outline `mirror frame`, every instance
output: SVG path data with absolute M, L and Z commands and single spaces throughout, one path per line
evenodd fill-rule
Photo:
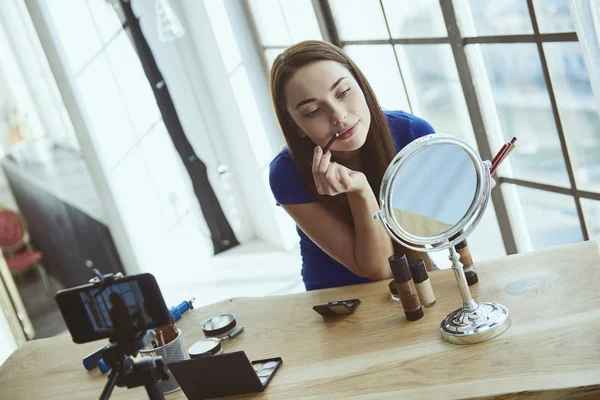
M 405 247 L 418 251 L 439 251 L 447 249 L 466 238 L 475 228 L 481 219 L 489 200 L 491 189 L 491 176 L 489 170 L 491 163 L 487 161 L 482 161 L 478 154 L 465 141 L 446 134 L 436 133 L 421 137 L 411 142 L 396 155 L 388 167 L 382 181 L 380 192 L 380 210 L 374 214 L 375 219 L 380 219 L 387 232 L 392 238 Z M 392 197 L 395 180 L 398 171 L 415 156 L 421 152 L 434 146 L 445 144 L 455 145 L 464 150 L 471 159 L 475 168 L 477 180 L 477 185 L 474 198 L 465 215 L 450 229 L 437 235 L 429 237 L 413 235 L 399 225 L 393 212 Z M 462 230 L 462 234 L 451 241 L 448 239 Z

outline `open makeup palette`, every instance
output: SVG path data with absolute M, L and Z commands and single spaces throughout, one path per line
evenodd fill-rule
M 207 399 L 242 394 L 260 392 L 264 391 L 281 365 L 283 360 L 279 357 L 269 359 L 257 360 L 251 362 L 243 350 L 231 353 L 202 357 L 171 363 L 167 365 L 189 400 Z

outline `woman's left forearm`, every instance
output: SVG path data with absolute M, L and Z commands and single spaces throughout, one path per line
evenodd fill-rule
M 358 265 L 364 276 L 376 280 L 386 279 L 392 277 L 388 262 L 389 256 L 393 254 L 393 248 L 391 240 L 379 222 L 373 218 L 373 214 L 378 210 L 378 204 L 375 196 L 370 186 L 366 186 L 364 189 L 356 191 L 350 192 L 347 195 L 354 221 L 355 241 L 355 257 Z

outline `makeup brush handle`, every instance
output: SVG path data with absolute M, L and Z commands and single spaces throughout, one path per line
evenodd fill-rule
M 236 336 L 244 330 L 244 326 L 240 326 L 231 332 L 226 336 L 220 339 L 221 340 L 226 340 L 231 339 Z
M 496 169 L 498 165 L 498 164 L 494 165 L 490 168 L 490 175 L 494 175 Z
M 501 148 L 497 154 L 496 154 L 492 160 L 492 165 L 496 164 L 498 160 L 509 145 L 509 143 L 505 143 Z

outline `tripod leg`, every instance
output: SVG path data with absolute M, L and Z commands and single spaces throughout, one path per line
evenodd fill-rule
M 149 384 L 145 385 L 145 388 L 148 395 L 149 400 L 165 400 L 164 396 L 160 390 L 158 389 L 157 385 L 153 383 L 154 384 Z
M 113 390 L 117 380 L 118 374 L 118 369 L 113 369 L 109 375 L 108 380 L 100 397 L 100 400 L 108 400 Z

